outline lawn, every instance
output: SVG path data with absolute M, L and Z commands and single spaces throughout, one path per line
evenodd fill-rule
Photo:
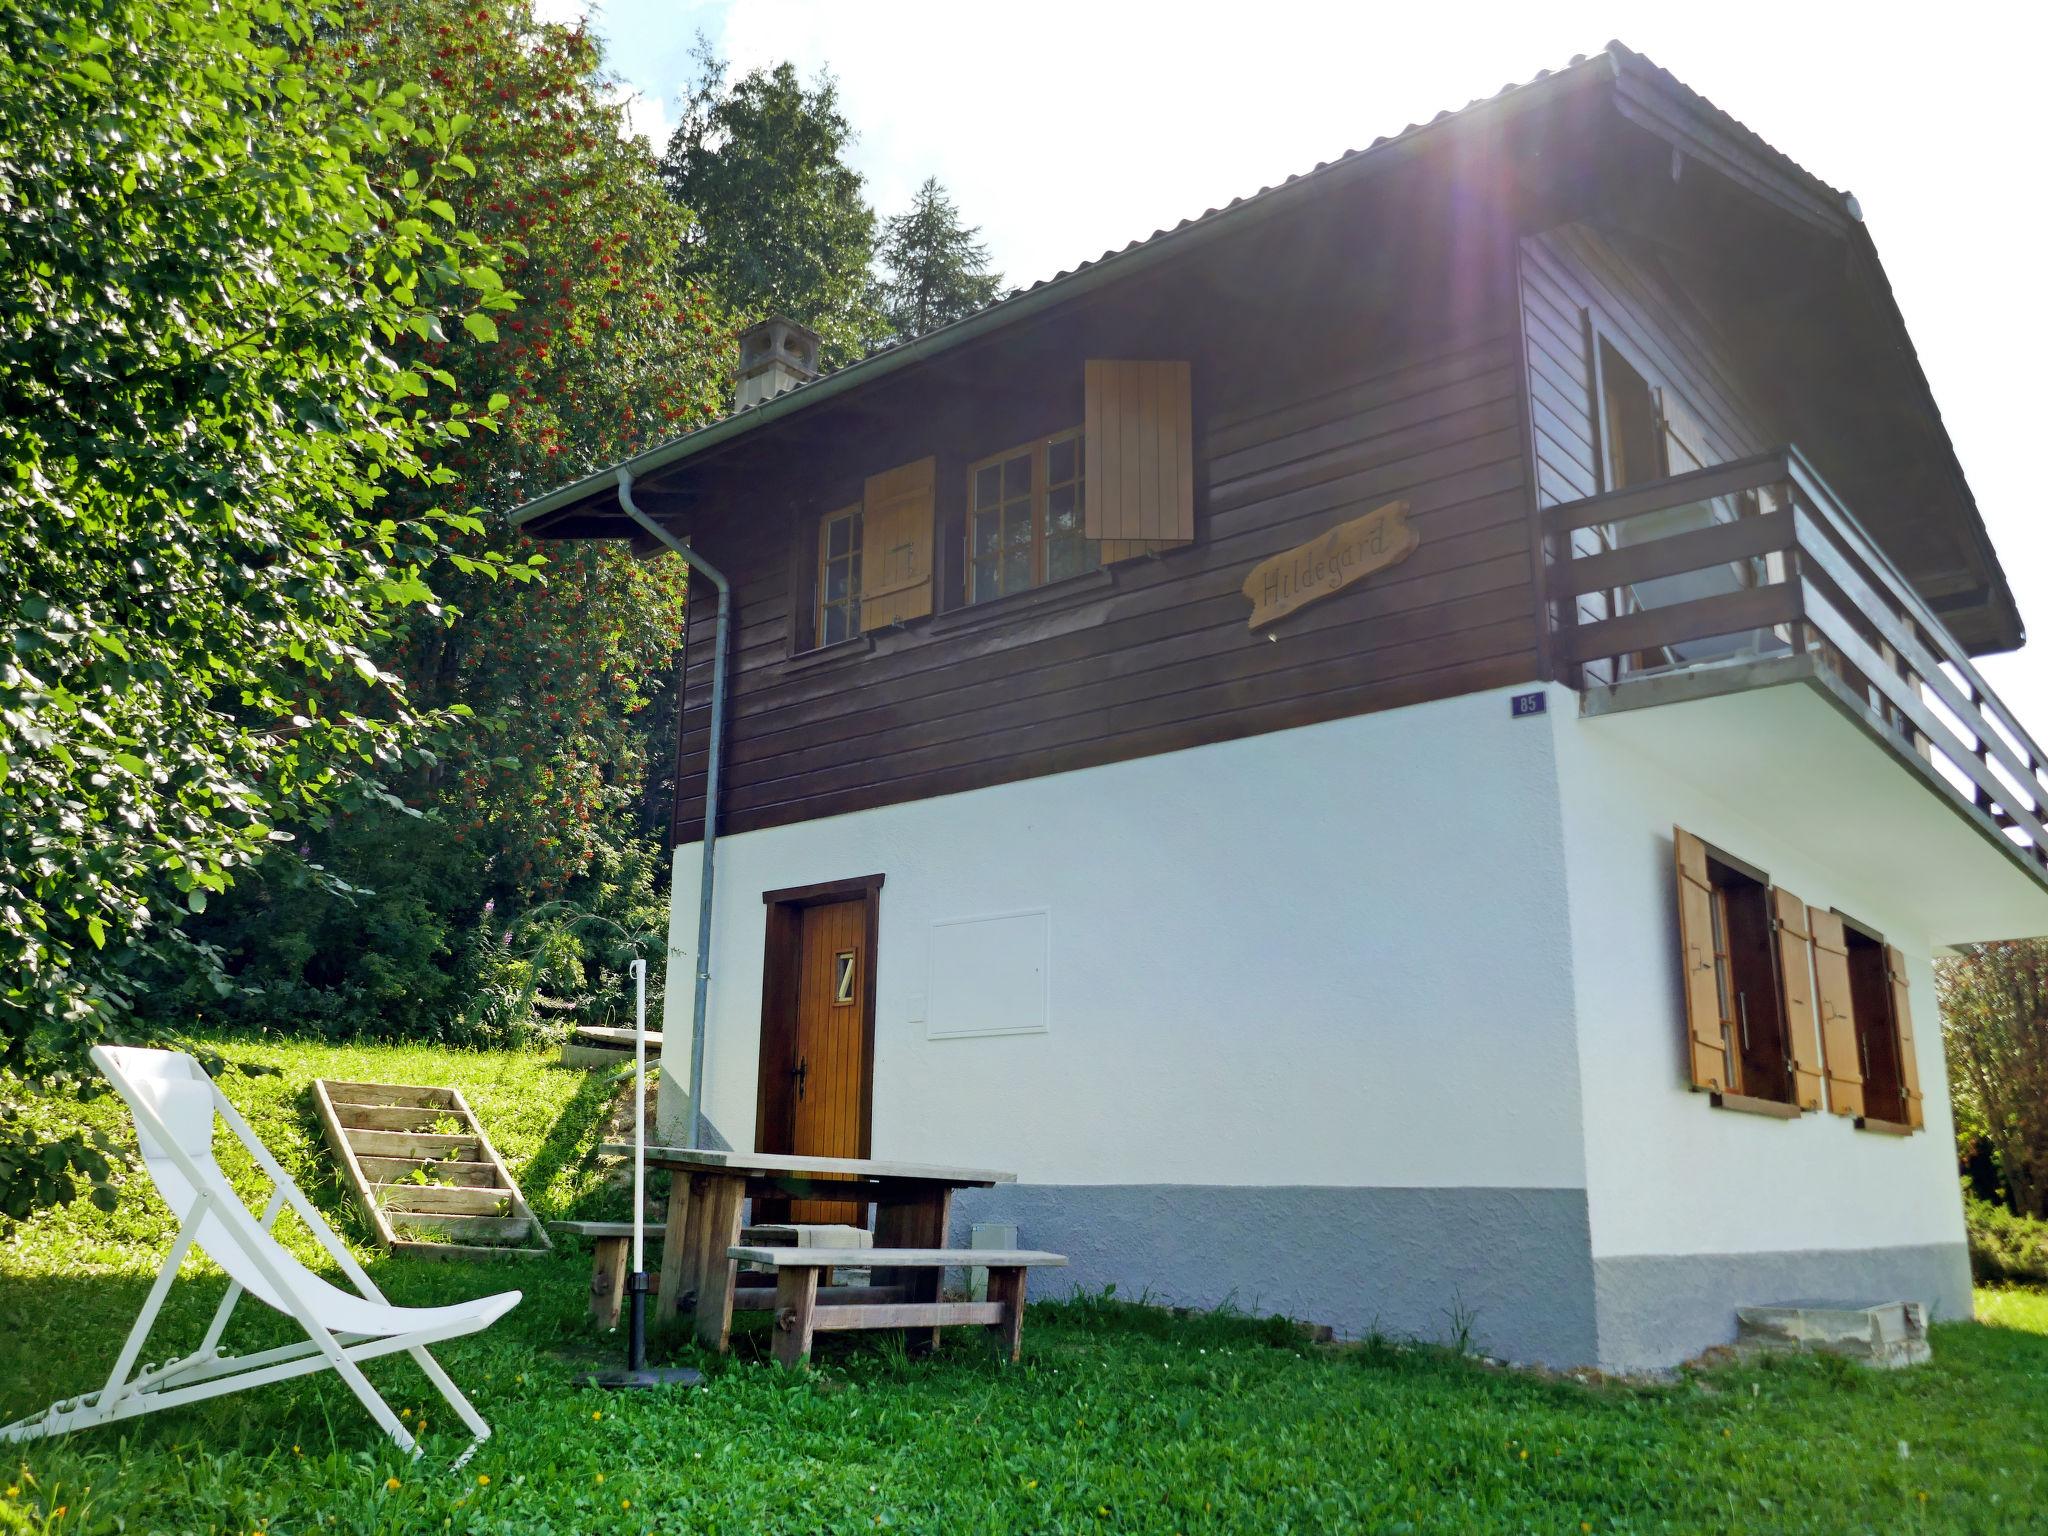
M 437 1351 L 498 1431 L 462 1473 L 447 1471 L 462 1431 L 430 1405 L 424 1458 L 407 1463 L 329 1375 L 15 1450 L 0 1463 L 0 1532 L 806 1532 L 1264 1532 L 2041 1531 L 2048 1513 L 2048 1296 L 2018 1290 L 1979 1295 L 1980 1323 L 1938 1327 L 1932 1366 L 1884 1377 L 1810 1360 L 1721 1369 L 1661 1386 L 1585 1385 L 1492 1370 L 1434 1349 L 1312 1347 L 1290 1328 L 1238 1318 L 1185 1318 L 1106 1301 L 1033 1307 L 1021 1366 L 998 1367 L 979 1338 L 955 1336 L 934 1359 L 910 1360 L 881 1340 L 826 1339 L 808 1377 L 777 1371 L 746 1333 L 732 1362 L 706 1362 L 708 1386 L 695 1392 L 627 1397 L 578 1387 L 577 1373 L 618 1352 L 584 1317 L 585 1257 L 570 1251 L 511 1269 L 381 1258 L 369 1268 L 394 1300 L 426 1304 L 516 1284 L 527 1299 L 495 1330 Z M 355 1240 L 365 1232 L 335 1186 L 305 1099 L 313 1075 L 461 1085 L 543 1214 L 622 1214 L 590 1159 L 609 1085 L 528 1055 L 279 1043 L 222 1047 L 282 1074 L 224 1080 L 284 1162 Z M 0 1420 L 99 1384 L 172 1233 L 168 1217 L 139 1186 L 112 1217 L 81 1207 L 19 1227 L 0 1246 Z M 150 1359 L 195 1340 L 223 1287 L 217 1272 L 193 1262 L 175 1291 Z M 394 1403 L 416 1412 L 431 1399 L 410 1363 L 387 1360 L 369 1368 Z

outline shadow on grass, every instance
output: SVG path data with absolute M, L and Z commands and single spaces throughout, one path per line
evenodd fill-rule
M 629 1075 L 625 1067 L 587 1073 L 517 1177 L 530 1200 L 550 1204 L 549 1192 L 559 1176 L 571 1169 L 593 1169 L 612 1102 Z M 570 1200 L 567 1209 L 542 1213 L 560 1218 L 593 1219 L 625 1214 L 620 1195 L 602 1185 Z

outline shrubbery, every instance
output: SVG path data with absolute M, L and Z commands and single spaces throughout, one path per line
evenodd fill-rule
M 2018 1215 L 2003 1205 L 1978 1198 L 1965 1183 L 1963 1197 L 1972 1270 L 1977 1281 L 2048 1285 L 2048 1222 Z

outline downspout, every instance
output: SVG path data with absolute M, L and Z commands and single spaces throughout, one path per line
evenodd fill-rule
M 702 1095 L 714 886 L 714 858 L 717 829 L 724 726 L 731 587 L 725 575 L 644 513 L 632 499 L 632 474 L 622 466 L 618 471 L 618 498 L 621 508 L 634 523 L 680 557 L 691 570 L 709 579 L 717 591 L 717 604 L 701 862 L 700 900 L 689 1078 L 689 1094 L 692 1110 L 687 1145 L 694 1150 L 702 1146 Z

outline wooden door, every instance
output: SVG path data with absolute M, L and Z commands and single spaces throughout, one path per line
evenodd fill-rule
M 874 896 L 869 890 L 833 897 L 771 904 L 769 956 L 770 985 L 764 994 L 758 1149 L 814 1156 L 861 1157 L 868 1155 L 872 1059 Z M 755 1220 L 861 1224 L 866 1216 L 862 1202 L 802 1199 L 789 1202 L 758 1201 Z

